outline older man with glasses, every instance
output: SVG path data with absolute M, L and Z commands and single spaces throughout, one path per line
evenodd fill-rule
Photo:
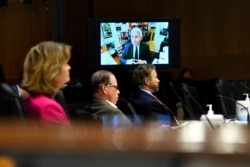
M 117 81 L 115 76 L 112 72 L 105 70 L 98 70 L 91 76 L 91 80 L 92 96 L 93 97 L 91 101 L 84 109 L 84 111 L 91 113 L 93 117 L 101 121 L 104 126 L 120 127 L 124 127 L 131 126 L 131 122 L 130 121 L 126 116 L 116 105 L 117 102 L 119 98 L 120 90 L 119 92 Z

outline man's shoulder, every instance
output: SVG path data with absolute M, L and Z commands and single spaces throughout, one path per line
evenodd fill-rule
M 148 46 L 150 45 L 145 42 L 141 42 L 140 45 L 142 47 L 150 47 Z
M 124 45 L 126 46 L 123 48 L 131 48 L 129 47 L 133 46 L 131 42 L 128 43 Z
M 131 92 L 130 96 L 132 100 L 135 100 L 140 101 L 138 100 L 147 101 L 149 99 L 151 99 L 151 95 L 150 95 L 146 92 L 142 90 L 136 90 L 132 92 Z
M 91 103 L 90 103 L 84 108 L 87 110 L 91 112 L 92 113 L 106 113 L 119 112 L 119 109 L 116 108 L 110 104 L 106 101 L 102 99 L 96 99 L 96 98 L 92 100 Z

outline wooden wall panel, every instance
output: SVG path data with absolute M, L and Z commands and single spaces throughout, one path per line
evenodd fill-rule
M 133 5 L 132 0 L 125 3 L 128 4 L 132 4 L 127 6 L 121 5 L 119 6 L 118 2 L 110 0 L 101 2 L 97 0 L 94 1 L 94 16 L 97 17 L 165 17 L 176 17 L 180 18 L 182 22 L 181 35 L 181 67 L 189 67 L 194 70 L 195 78 L 200 79 L 206 79 L 220 77 L 227 79 L 250 79 L 250 70 L 248 70 L 248 63 L 250 59 L 250 48 L 248 45 L 250 31 L 246 31 L 250 28 L 250 20 L 248 19 L 250 15 L 250 11 L 248 8 L 250 1 L 244 0 L 239 0 L 237 3 L 232 0 L 202 0 L 171 0 L 153 1 L 149 0 L 145 1 L 136 1 L 137 5 Z M 177 78 L 180 69 L 173 69 L 174 78 Z
M 182 21 L 182 45 L 181 49 L 182 57 L 182 67 L 188 66 L 194 70 L 195 77 L 198 79 L 206 79 L 214 77 L 221 77 L 227 79 L 250 79 L 250 70 L 248 70 L 250 57 L 250 47 L 248 47 L 250 32 L 246 30 L 250 29 L 250 20 L 248 19 L 250 15 L 250 11 L 248 8 L 250 1 L 245 0 L 241 0 L 236 3 L 234 0 L 221 0 L 223 1 L 209 0 L 201 1 L 197 0 L 165 0 L 163 6 L 168 6 L 166 11 L 164 9 L 164 15 L 170 17 L 180 17 Z
M 125 18 L 134 17 L 151 17 L 160 16 L 161 9 L 160 11 L 159 8 L 160 4 L 165 0 L 156 0 L 158 1 L 150 0 L 135 0 L 137 1 L 131 0 L 121 1 L 107 0 L 103 1 L 97 0 L 93 0 L 93 4 L 94 8 L 93 13 L 93 17 L 115 17 Z
M 249 9 L 250 1 L 246 0 L 240 0 L 236 2 L 232 0 L 159 0 L 128 0 L 125 2 L 110 0 L 101 1 L 99 0 L 90 0 L 86 1 L 78 0 L 61 0 L 63 3 L 62 16 L 62 32 L 60 39 L 64 42 L 73 45 L 73 56 L 71 61 L 72 71 L 71 73 L 73 78 L 80 78 L 84 79 L 87 73 L 87 63 L 88 59 L 87 50 L 87 21 L 88 17 L 178 17 L 182 20 L 181 35 L 181 67 L 188 67 L 192 68 L 196 79 L 207 79 L 217 77 L 221 77 L 227 79 L 250 79 L 249 63 L 250 57 L 249 37 L 250 19 L 249 21 L 250 11 Z M 22 68 L 22 62 L 29 47 L 41 41 L 46 40 L 53 39 L 53 34 L 56 29 L 52 29 L 53 22 L 51 10 L 45 11 L 41 0 L 33 0 L 32 4 L 20 4 L 18 0 L 8 0 L 8 8 L 0 8 L 0 18 L 1 22 L 0 31 L 0 63 L 2 64 L 7 77 L 8 81 L 12 82 L 16 80 Z M 174 77 L 176 77 L 181 69 L 173 69 Z
M 64 0 L 63 19 L 64 17 L 64 34 L 63 41 L 73 46 L 72 51 L 72 57 L 70 62 L 71 68 L 71 79 L 72 81 L 77 80 L 81 80 L 79 81 L 85 80 L 88 74 L 88 65 L 87 44 L 87 38 L 88 28 L 87 30 L 88 25 L 87 24 L 88 18 L 92 10 L 93 9 L 89 9 L 93 6 L 87 1 L 79 0 Z
M 18 82 L 20 72 L 22 71 L 23 61 L 28 50 L 32 46 L 43 40 L 52 40 L 52 28 L 51 15 L 50 10 L 46 11 L 41 1 L 39 0 L 33 0 L 32 4 L 20 4 L 20 1 L 16 0 L 8 0 L 8 4 L 7 8 L 0 8 L 0 18 L 1 22 L 0 31 L 0 62 L 6 75 L 7 82 L 11 84 Z

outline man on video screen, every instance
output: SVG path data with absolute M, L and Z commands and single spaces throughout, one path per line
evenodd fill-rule
M 151 64 L 153 60 L 153 58 L 150 53 L 150 49 L 148 44 L 144 42 L 142 42 L 142 39 L 143 37 L 141 29 L 137 27 L 134 27 L 131 31 L 131 42 L 125 45 L 125 47 L 122 55 L 120 60 L 121 64 Z

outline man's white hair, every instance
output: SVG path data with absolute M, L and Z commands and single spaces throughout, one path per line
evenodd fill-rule
M 131 31 L 131 35 L 134 34 L 139 33 L 140 35 L 141 36 L 142 36 L 142 32 L 140 28 L 138 27 L 134 27 Z

